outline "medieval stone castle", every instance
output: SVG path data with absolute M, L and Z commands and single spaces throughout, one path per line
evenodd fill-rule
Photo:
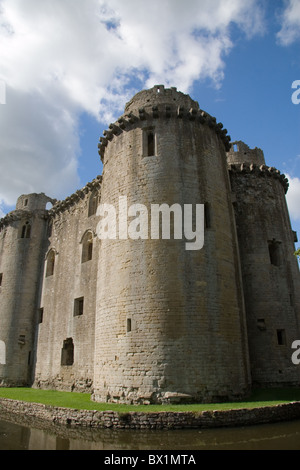
M 94 400 L 131 403 L 232 400 L 245 396 L 253 386 L 300 386 L 300 369 L 291 362 L 291 343 L 300 337 L 300 280 L 298 264 L 294 255 L 296 234 L 292 231 L 285 196 L 289 182 L 278 170 L 265 164 L 263 152 L 259 148 L 251 149 L 242 142 L 231 143 L 226 129 L 189 97 L 173 88 L 167 89 L 161 85 L 139 92 L 126 106 L 124 114 L 104 132 L 99 144 L 99 151 L 103 164 L 103 174 L 63 201 L 52 200 L 43 193 L 19 196 L 15 209 L 0 220 L 0 382 L 2 386 L 22 386 L 91 392 Z M 185 239 L 99 238 L 97 234 L 98 215 L 96 210 L 100 202 L 117 206 L 120 196 L 126 196 L 128 204 L 204 204 L 204 247 L 198 250 L 185 250 Z

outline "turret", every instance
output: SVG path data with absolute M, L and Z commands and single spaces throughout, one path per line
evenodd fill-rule
M 233 144 L 227 155 L 239 242 L 247 321 L 252 380 L 255 386 L 299 385 L 299 370 L 291 361 L 291 343 L 300 337 L 299 322 L 300 306 L 299 301 L 300 279 L 298 266 L 294 254 L 295 232 L 292 231 L 285 195 L 288 190 L 288 179 L 275 168 L 267 166 L 261 149 L 251 149 L 241 141 Z
M 203 401 L 241 397 L 247 392 L 249 383 L 244 312 L 236 237 L 230 193 L 226 156 L 230 140 L 226 130 L 216 119 L 200 109 L 199 104 L 174 88 L 166 89 L 161 85 L 139 93 L 125 106 L 125 113 L 105 131 L 100 140 L 99 151 L 103 164 L 103 182 L 100 202 L 117 209 L 117 232 L 115 238 L 102 238 L 98 269 L 95 342 L 94 399 L 100 401 L 141 402 Z M 181 230 L 186 204 L 192 206 L 194 221 L 204 228 L 204 245 L 192 248 Z M 151 231 L 154 218 L 153 205 L 155 210 L 161 209 L 160 231 Z M 162 235 L 164 222 L 171 230 L 169 238 Z M 196 218 L 196 205 L 205 207 L 205 215 L 201 210 Z
M 1 281 L 0 292 L 0 339 L 2 351 L 2 358 L 0 365 L 0 385 L 24 386 L 31 383 L 34 352 L 34 341 L 41 271 L 43 260 L 47 227 L 47 215 L 46 204 L 53 201 L 43 194 L 20 195 L 16 205 L 16 209 L 5 216 L 0 222 L 0 277 Z

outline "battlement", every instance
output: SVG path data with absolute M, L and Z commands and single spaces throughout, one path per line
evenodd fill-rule
M 87 194 L 92 191 L 100 188 L 102 180 L 102 176 L 98 175 L 95 179 L 90 182 L 89 182 L 82 188 L 78 190 L 64 200 L 60 201 L 57 201 L 55 205 L 49 210 L 49 215 L 51 216 L 56 214 L 66 209 L 72 205 L 75 204 Z
M 105 150 L 108 144 L 114 137 L 119 135 L 123 132 L 130 130 L 143 121 L 151 121 L 159 119 L 185 119 L 200 125 L 207 125 L 217 133 L 223 142 L 227 153 L 230 149 L 230 137 L 227 133 L 227 129 L 223 129 L 223 123 L 217 123 L 216 118 L 201 110 L 198 103 L 185 94 L 178 92 L 176 88 L 165 89 L 163 85 L 158 85 L 149 90 L 142 91 L 133 97 L 131 101 L 126 104 L 125 108 L 125 112 L 115 123 L 111 123 L 108 129 L 103 131 L 103 137 L 100 137 L 100 142 L 98 145 L 98 152 L 102 161 L 104 156 Z
M 259 166 L 253 163 L 250 164 L 244 163 L 240 164 L 229 164 L 229 171 L 233 173 L 254 174 L 258 176 L 272 177 L 279 180 L 282 185 L 284 189 L 285 193 L 287 193 L 289 185 L 288 179 L 287 179 L 285 174 L 281 174 L 280 171 L 273 167 L 269 167 L 265 165 L 261 165 Z
M 165 85 L 157 85 L 150 89 L 143 90 L 136 94 L 125 106 L 125 113 L 129 113 L 134 112 L 141 107 L 151 107 L 157 105 L 164 105 L 172 103 L 172 104 L 177 106 L 181 106 L 188 109 L 193 108 L 199 110 L 199 105 L 197 101 L 192 100 L 190 96 L 181 92 L 177 91 L 176 86 L 168 89 L 163 86 Z

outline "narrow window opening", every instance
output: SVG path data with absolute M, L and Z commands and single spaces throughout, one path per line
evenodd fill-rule
M 150 156 L 154 156 L 155 153 L 154 148 L 154 133 L 151 131 L 150 131 L 147 136 L 147 148 L 148 150 L 147 155 Z
M 237 144 L 233 144 L 233 150 L 234 152 L 238 152 L 238 145 Z
M 43 323 L 43 321 L 44 309 L 42 308 L 40 308 L 38 312 L 38 323 Z
M 74 348 L 73 339 L 71 338 L 67 338 L 67 339 L 63 341 L 63 347 L 61 351 L 61 365 L 64 366 L 69 366 L 73 365 L 74 361 Z
M 131 320 L 129 317 L 127 320 L 127 332 L 131 332 L 132 326 Z
M 286 345 L 286 339 L 285 330 L 283 329 L 278 329 L 277 332 L 277 341 L 278 345 Z
M 271 264 L 275 266 L 280 266 L 281 262 L 281 255 L 280 242 L 276 241 L 273 238 L 273 240 L 268 242 L 269 254 Z
M 46 277 L 52 276 L 54 274 L 55 258 L 55 254 L 54 250 L 52 250 L 48 253 L 47 260 L 46 273 Z
M 86 262 L 91 260 L 93 255 L 93 237 L 91 232 L 88 232 L 84 237 L 82 243 L 82 263 Z
M 81 297 L 74 300 L 74 316 L 78 316 L 83 315 L 84 307 L 84 297 Z
M 205 224 L 205 228 L 207 229 L 211 228 L 211 214 L 210 205 L 209 203 L 205 203 L 204 206 L 204 212 Z
M 88 214 L 88 218 L 89 217 L 96 214 L 97 210 L 98 202 L 98 194 L 96 193 L 92 193 L 89 200 Z
M 30 365 L 31 361 L 31 351 L 29 351 L 28 354 L 28 365 Z
M 28 204 L 28 199 L 25 199 L 24 202 L 24 203 L 25 208 Z
M 0 273 L 0 288 L 2 285 L 3 277 L 3 273 Z
M 23 225 L 21 234 L 21 238 L 30 238 L 31 232 L 31 224 L 30 226 L 29 222 L 25 222 L 27 223 L 24 225 Z

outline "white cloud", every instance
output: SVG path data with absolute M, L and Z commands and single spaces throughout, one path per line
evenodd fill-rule
M 78 184 L 77 159 L 80 150 L 78 136 L 78 116 L 84 111 L 108 123 L 124 109 L 124 105 L 139 88 L 161 83 L 167 86 L 176 86 L 180 91 L 188 92 L 195 79 L 211 78 L 216 85 L 220 84 L 224 73 L 224 59 L 234 45 L 231 36 L 231 27 L 234 23 L 248 37 L 261 31 L 264 26 L 258 0 L 189 0 L 187 9 L 185 0 L 153 0 L 149 5 L 140 0 L 42 0 L 2 0 L 0 8 L 0 38 L 1 42 L 0 77 L 5 81 L 7 90 L 6 105 L 0 106 L 0 200 L 12 205 L 20 193 L 42 190 L 52 196 L 60 197 Z
M 278 32 L 277 37 L 279 41 L 282 45 L 289 45 L 295 41 L 295 40 L 300 39 L 300 0 L 286 0 L 286 4 L 282 16 L 281 20 L 282 24 L 281 30 Z
M 291 218 L 296 221 L 300 221 L 300 178 L 287 175 L 287 177 L 289 180 L 289 189 L 286 196 L 287 201 Z

